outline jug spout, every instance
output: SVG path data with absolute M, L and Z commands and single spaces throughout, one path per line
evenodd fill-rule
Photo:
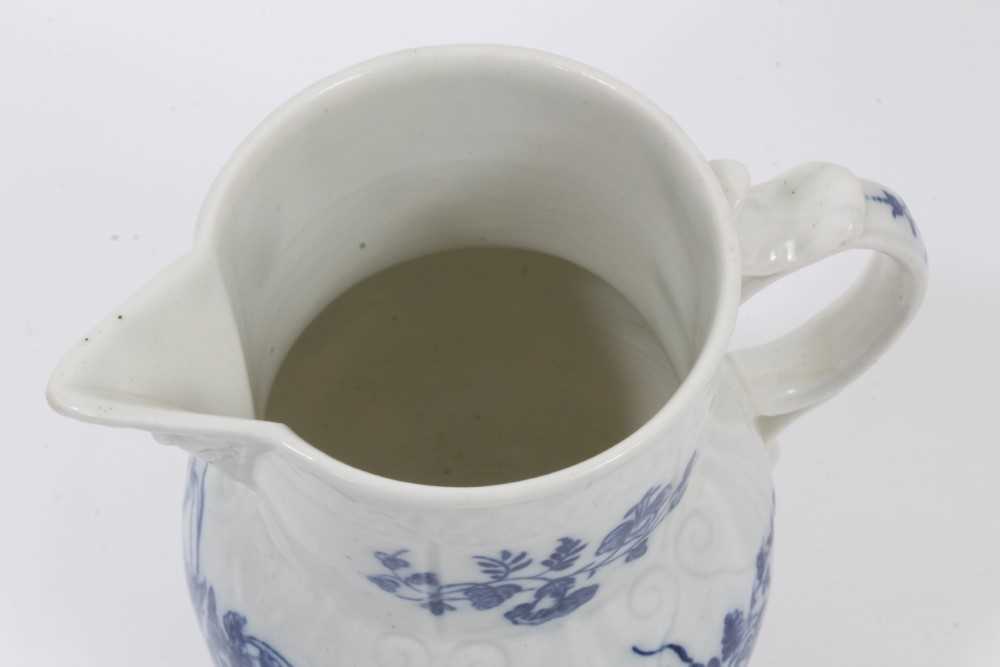
M 224 431 L 223 424 L 226 420 L 253 418 L 254 408 L 240 336 L 222 276 L 215 261 L 203 253 L 193 253 L 170 266 L 133 297 L 96 326 L 66 354 L 51 377 L 46 396 L 53 409 L 73 418 L 105 425 L 137 428 L 151 431 L 157 439 L 178 444 L 190 443 L 189 449 L 211 450 L 198 435 Z

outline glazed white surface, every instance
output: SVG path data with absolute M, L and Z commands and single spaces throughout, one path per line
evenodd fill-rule
M 863 30 L 857 48 L 885 60 L 882 39 L 913 47 L 887 77 L 827 57 L 828 18 L 818 12 L 771 51 L 748 41 L 747 20 L 723 32 L 736 46 L 716 44 L 719 59 L 682 67 L 663 44 L 691 14 L 629 22 L 628 38 L 598 47 L 591 37 L 497 30 L 477 37 L 523 42 L 567 52 L 630 81 L 670 111 L 709 155 L 745 158 L 758 178 L 815 155 L 846 162 L 859 173 L 884 178 L 904 194 L 930 241 L 935 279 L 926 311 L 896 349 L 853 388 L 787 432 L 778 476 L 780 541 L 775 589 L 757 660 L 766 665 L 816 658 L 814 647 L 836 635 L 828 663 L 980 664 L 996 631 L 995 535 L 985 472 L 996 451 L 985 446 L 986 385 L 977 393 L 977 376 L 995 329 L 996 275 L 987 258 L 992 245 L 981 212 L 989 187 L 984 157 L 991 134 L 985 122 L 996 105 L 969 62 L 986 69 L 996 56 L 973 30 L 978 22 L 952 15 L 925 19 L 965 46 L 921 69 L 918 34 L 893 29 L 896 13 L 865 7 L 837 18 L 844 30 Z M 17 534 L 9 586 L 17 605 L 0 605 L 8 650 L 28 663 L 105 664 L 194 664 L 205 657 L 189 611 L 179 569 L 177 511 L 183 464 L 177 451 L 153 448 L 138 434 L 108 432 L 56 420 L 39 401 L 43 379 L 61 349 L 158 266 L 187 249 L 194 209 L 217 164 L 261 114 L 308 80 L 407 40 L 399 35 L 350 40 L 332 51 L 323 26 L 298 27 L 315 35 L 316 61 L 303 66 L 294 50 L 280 66 L 249 50 L 238 66 L 225 58 L 212 62 L 195 29 L 185 50 L 148 48 L 134 65 L 115 65 L 89 41 L 112 43 L 128 15 L 99 29 L 88 17 L 64 14 L 48 25 L 43 14 L 25 11 L 15 28 L 14 48 L 30 48 L 43 81 L 15 80 L 25 93 L 8 109 L 22 168 L 6 181 L 24 184 L 7 199 L 11 219 L 29 222 L 15 232 L 28 246 L 3 268 L 11 298 L 9 337 L 20 350 L 7 383 L 18 441 L 50 445 L 18 451 L 4 490 Z M 927 71 L 941 73 L 941 87 L 977 98 L 952 136 L 926 134 L 937 115 L 923 105 Z M 967 165 L 968 183 L 941 182 L 942 168 L 926 159 L 933 153 Z M 771 306 L 810 302 L 819 289 L 800 281 L 769 301 Z M 844 96 L 830 109 L 828 87 L 815 79 L 818 59 Z M 752 85 L 754 102 L 740 104 L 746 120 L 734 120 L 725 104 Z M 754 55 L 736 75 L 722 57 L 731 48 Z M 845 281 L 832 267 L 813 273 L 830 292 Z M 434 33 L 440 41 L 459 38 L 460 13 Z M 963 387 L 964 401 L 942 400 L 936 386 Z M 795 314 L 771 312 L 766 326 L 776 331 Z M 51 87 L 53 80 L 78 91 L 71 104 Z M 704 76 L 732 82 L 724 91 L 705 90 Z M 939 342 L 954 337 L 957 321 L 962 343 L 942 354 Z M 148 74 L 137 98 L 122 91 L 136 86 L 137 67 Z M 187 23 L 181 9 L 158 34 L 167 41 L 171 22 Z M 60 274 L 47 273 L 37 257 L 51 257 Z M 145 130 L 153 126 L 171 128 L 160 139 Z M 954 564 L 956 545 L 963 545 L 961 568 Z M 657 47 L 665 50 L 658 63 L 647 58 Z M 692 34 L 718 39 L 707 27 Z

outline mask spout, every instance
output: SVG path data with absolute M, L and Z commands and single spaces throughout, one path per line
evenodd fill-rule
M 255 411 L 238 327 L 217 263 L 205 253 L 195 253 L 176 262 L 86 335 L 66 354 L 51 377 L 47 392 L 48 402 L 57 412 L 80 420 L 109 426 L 130 427 L 151 431 L 158 440 L 185 447 L 206 460 L 248 460 L 237 438 L 225 437 L 227 424 L 254 418 Z M 233 473 L 246 466 L 233 466 Z

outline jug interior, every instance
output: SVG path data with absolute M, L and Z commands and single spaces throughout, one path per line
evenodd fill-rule
M 225 174 L 207 208 L 200 240 L 210 245 L 223 277 L 239 333 L 256 416 L 298 422 L 304 440 L 335 441 L 345 422 L 319 436 L 329 398 L 349 395 L 350 375 L 323 374 L 325 354 L 333 354 L 361 379 L 392 362 L 413 367 L 407 390 L 455 421 L 489 414 L 441 376 L 418 377 L 431 361 L 412 357 L 435 336 L 456 351 L 453 333 L 476 318 L 494 325 L 494 358 L 487 354 L 488 345 L 470 343 L 463 362 L 449 361 L 457 369 L 504 360 L 520 371 L 521 403 L 521 420 L 504 418 L 478 428 L 439 428 L 440 421 L 423 423 L 423 448 L 432 452 L 440 432 L 445 441 L 473 439 L 511 452 L 504 461 L 553 439 L 567 443 L 593 428 L 572 456 L 548 454 L 525 468 L 496 473 L 494 463 L 457 473 L 454 458 L 421 472 L 416 465 L 399 465 L 421 481 L 445 484 L 483 484 L 535 475 L 584 457 L 623 438 L 660 407 L 693 366 L 717 315 L 725 254 L 707 220 L 719 215 L 705 189 L 705 167 L 664 117 L 640 99 L 586 73 L 531 60 L 530 53 L 500 52 L 490 58 L 426 53 L 398 62 L 387 58 L 311 90 L 274 115 L 241 152 L 239 167 Z M 365 307 L 351 288 L 386 269 L 408 261 L 462 248 L 475 248 L 397 271 L 414 271 L 413 287 L 401 280 L 392 297 Z M 564 336 L 577 368 L 560 381 L 540 381 L 539 364 L 559 364 L 560 346 L 543 336 Z M 398 398 L 400 424 L 381 424 L 383 434 L 403 435 L 418 421 L 418 403 Z M 518 291 L 499 278 L 524 264 L 529 276 L 548 276 L 549 283 Z M 420 334 L 391 338 L 393 307 L 422 322 Z M 503 331 L 523 342 L 521 356 L 496 348 Z M 289 356 L 287 377 L 275 382 L 283 361 L 301 335 L 304 348 Z M 544 423 L 545 410 L 553 416 L 532 440 L 517 427 Z M 367 408 L 355 397 L 337 410 L 355 415 Z M 436 284 L 436 302 L 407 289 Z M 351 448 L 361 453 L 370 441 L 360 429 Z M 343 295 L 343 312 L 328 316 L 324 309 Z M 368 416 L 369 424 L 393 419 L 392 410 Z M 333 344 L 342 335 L 344 349 L 331 352 L 319 331 Z M 477 404 L 497 401 L 481 388 Z M 552 310 L 548 335 L 542 329 L 546 309 Z M 468 314 L 445 312 L 460 301 Z M 370 378 L 356 391 L 371 395 Z M 366 283 L 356 292 L 379 291 Z M 458 455 L 447 441 L 442 450 Z
M 437 253 L 392 267 L 355 285 L 324 309 L 299 337 L 284 360 L 270 393 L 264 417 L 287 424 L 308 442 L 342 462 L 386 477 L 425 484 L 479 486 L 531 478 L 575 464 L 624 439 L 662 406 L 680 381 L 657 337 L 642 315 L 616 290 L 587 270 L 553 256 L 524 250 L 479 247 Z

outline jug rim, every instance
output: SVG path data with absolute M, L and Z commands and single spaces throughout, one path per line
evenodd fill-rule
M 545 495 L 635 455 L 652 434 L 660 431 L 687 410 L 700 392 L 707 390 L 724 358 L 735 323 L 740 299 L 740 253 L 730 204 L 714 171 L 693 142 L 666 112 L 639 91 L 609 75 L 583 63 L 541 50 L 498 44 L 453 44 L 406 49 L 378 56 L 314 83 L 273 111 L 244 141 L 213 185 L 198 219 L 198 242 L 207 242 L 225 201 L 228 181 L 248 167 L 260 145 L 267 142 L 272 133 L 290 122 L 314 100 L 335 87 L 383 69 L 404 66 L 419 58 L 503 59 L 532 67 L 555 68 L 568 76 L 583 77 L 607 87 L 621 101 L 650 120 L 671 143 L 672 148 L 684 153 L 688 167 L 696 170 L 702 191 L 691 195 L 701 197 L 711 204 L 712 219 L 701 221 L 712 229 L 713 245 L 723 272 L 715 298 L 716 310 L 698 357 L 675 391 L 651 417 L 623 439 L 599 453 L 570 466 L 534 477 L 486 486 L 444 486 L 420 484 L 381 476 L 339 461 L 309 443 L 284 424 L 252 419 L 255 425 L 271 424 L 265 428 L 291 453 L 323 469 L 325 473 L 352 485 L 379 485 L 383 493 L 398 490 L 400 496 L 412 501 L 418 496 L 445 502 L 474 503 L 480 500 Z
M 58 412 L 86 421 L 119 426 L 131 426 L 162 433 L 194 436 L 216 434 L 256 443 L 256 451 L 285 451 L 293 460 L 308 464 L 310 472 L 361 494 L 423 505 L 462 507 L 512 502 L 555 494 L 580 481 L 612 469 L 639 454 L 645 446 L 655 446 L 650 437 L 681 416 L 711 384 L 724 359 L 735 323 L 740 299 L 740 251 L 733 220 L 733 209 L 714 171 L 691 140 L 667 114 L 644 95 L 615 78 L 580 62 L 536 49 L 493 44 L 464 44 L 420 47 L 382 55 L 325 78 L 304 89 L 274 110 L 242 141 L 217 175 L 199 212 L 194 247 L 187 257 L 193 269 L 216 268 L 215 226 L 226 206 L 231 183 L 267 151 L 260 150 L 290 123 L 295 123 L 317 97 L 356 78 L 369 76 L 385 68 L 398 68 L 421 58 L 503 59 L 512 64 L 560 70 L 561 75 L 586 78 L 605 87 L 623 104 L 650 122 L 673 152 L 683 157 L 683 168 L 691 171 L 698 188 L 689 195 L 702 199 L 709 214 L 700 222 L 710 230 L 711 246 L 721 271 L 713 297 L 715 308 L 698 355 L 673 394 L 647 420 L 626 437 L 593 456 L 566 467 L 534 477 L 485 486 L 443 486 L 422 484 L 385 477 L 344 463 L 313 446 L 286 425 L 262 419 L 223 416 L 142 405 L 112 415 L 82 388 L 58 381 L 58 370 L 49 385 L 48 400 Z

